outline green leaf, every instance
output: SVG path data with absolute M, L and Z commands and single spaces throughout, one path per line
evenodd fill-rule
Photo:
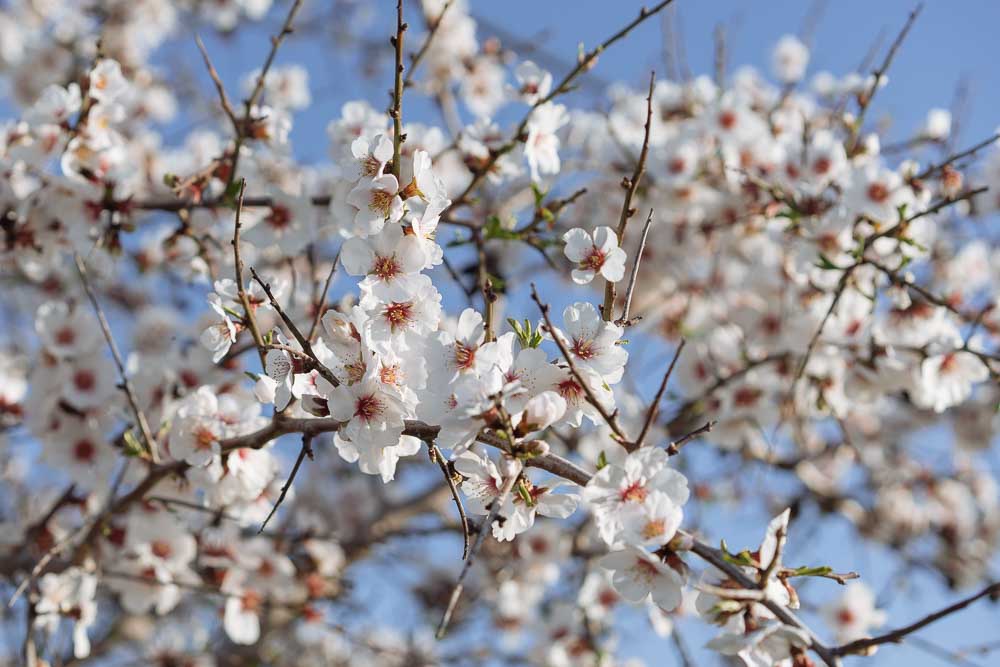
M 599 455 L 597 461 L 597 470 L 601 470 L 608 465 L 608 463 L 605 452 L 602 450 Z
M 828 566 L 805 566 L 793 570 L 791 574 L 794 576 L 825 576 L 833 572 L 832 568 Z
M 536 208 L 541 208 L 543 202 L 545 198 L 548 193 L 539 188 L 537 184 L 533 182 L 531 185 L 531 188 L 533 193 L 535 205 Z
M 841 268 L 832 262 L 827 256 L 822 253 L 818 253 L 819 261 L 815 265 L 821 269 L 826 270 L 841 270 Z
M 484 239 L 516 240 L 520 240 L 520 233 L 516 231 L 504 228 L 498 216 L 494 215 L 488 218 L 483 229 Z
M 233 182 L 229 183 L 220 200 L 222 205 L 231 208 L 236 208 L 237 203 L 237 199 L 240 193 L 241 187 L 241 183 L 234 180 Z
M 138 457 L 142 455 L 145 449 L 136 437 L 131 429 L 124 432 L 123 437 L 125 445 L 124 448 L 124 454 L 129 457 Z

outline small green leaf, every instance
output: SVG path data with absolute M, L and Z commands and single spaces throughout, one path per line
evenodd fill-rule
M 791 574 L 794 576 L 825 576 L 834 571 L 830 566 L 805 566 L 793 570 Z
M 124 448 L 124 454 L 129 457 L 138 457 L 142 455 L 145 449 L 136 437 L 131 429 L 123 432 Z
M 597 470 L 600 470 L 607 466 L 608 464 L 607 458 L 605 452 L 602 450 L 599 455 L 597 461 L 597 465 L 596 463 Z

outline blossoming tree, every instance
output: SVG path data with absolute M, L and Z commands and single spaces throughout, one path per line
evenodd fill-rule
M 999 428 L 1000 252 L 970 224 L 1000 207 L 1000 155 L 993 136 L 966 148 L 952 147 L 950 113 L 933 109 L 922 131 L 903 147 L 883 148 L 867 117 L 918 12 L 914 12 L 873 72 L 806 77 L 810 51 L 798 37 L 783 37 L 773 50 L 773 84 L 749 68 L 678 80 L 650 74 L 643 90 L 615 87 L 602 109 L 571 108 L 572 93 L 607 51 L 672 3 L 667 0 L 627 18 L 613 34 L 552 72 L 485 37 L 463 0 L 430 0 L 376 12 L 390 101 L 356 100 L 330 115 L 328 161 L 298 162 L 288 139 L 295 114 L 311 106 L 308 71 L 278 55 L 324 8 L 304 2 L 111 0 L 89 3 L 8 3 L 0 12 L 0 69 L 17 110 L 0 131 L 0 218 L 6 330 L 0 360 L 1 574 L 8 664 L 311 665 L 626 665 L 622 627 L 677 646 L 680 664 L 693 665 L 674 622 L 683 615 L 715 629 L 707 648 L 752 666 L 861 665 L 874 651 L 1000 590 L 991 575 L 1000 529 L 995 478 L 980 462 Z M 882 544 L 906 571 L 933 572 L 955 589 L 956 603 L 896 620 L 881 610 L 880 582 L 844 568 L 836 550 L 819 562 L 799 562 L 796 547 L 838 520 L 857 539 Z M 175 39 L 182 24 L 230 33 L 271 13 L 282 23 L 242 82 L 223 80 L 205 43 Z M 160 133 L 185 93 L 157 55 L 168 42 L 200 50 L 211 116 L 172 141 Z M 736 496 L 776 517 L 754 528 L 760 542 L 730 546 L 720 514 Z M 941 147 L 941 159 L 922 163 L 897 154 L 925 144 Z M 413 100 L 439 106 L 442 128 L 409 111 Z M 932 430 L 945 449 L 930 455 L 914 444 Z M 761 469 L 778 481 L 761 489 L 743 477 Z M 415 619 L 392 612 L 396 604 L 419 610 Z

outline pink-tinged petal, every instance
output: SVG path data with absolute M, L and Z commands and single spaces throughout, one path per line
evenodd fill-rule
M 590 253 L 594 245 L 593 241 L 590 236 L 581 228 L 573 228 L 562 236 L 565 243 L 564 253 L 571 262 L 582 262 Z

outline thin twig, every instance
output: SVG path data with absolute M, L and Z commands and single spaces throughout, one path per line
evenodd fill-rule
M 631 324 L 630 317 L 630 308 L 636 284 L 638 272 L 643 255 L 649 230 L 652 222 L 654 210 L 651 208 L 643 228 L 638 248 L 633 261 L 633 265 L 626 293 L 622 315 L 615 323 L 620 326 L 628 326 Z
M 256 272 L 252 266 L 250 270 L 252 278 L 260 285 L 272 306 L 302 348 L 303 352 L 311 359 L 313 366 L 321 376 L 334 386 L 339 386 L 340 382 L 333 372 L 320 361 L 314 351 L 311 344 L 281 307 L 271 291 L 269 283 L 265 283 Z
M 78 272 L 87 295 L 98 319 L 101 329 L 121 377 L 122 385 L 151 459 L 155 463 L 159 463 L 159 454 L 147 420 L 141 408 L 133 386 L 127 374 L 123 359 L 114 340 L 108 321 L 90 284 L 86 268 L 79 254 L 75 252 L 74 257 Z
M 436 636 L 439 640 L 444 637 L 464 588 L 464 581 L 474 562 L 480 548 L 493 523 L 498 515 L 501 508 L 505 503 L 514 485 L 520 477 L 519 471 L 509 475 L 496 497 L 491 504 L 488 514 L 482 523 L 463 566 L 458 579 L 450 597 L 448 605 L 437 630 Z
M 241 122 L 237 116 L 227 94 L 223 83 L 216 68 L 214 67 L 206 48 L 200 37 L 196 33 L 195 41 L 200 51 L 206 67 L 211 78 L 216 88 L 223 111 L 231 123 L 237 136 L 243 131 Z
M 714 427 L 718 422 L 713 420 L 707 422 L 702 426 L 688 433 L 673 441 L 666 447 L 666 451 L 669 456 L 675 456 L 679 453 L 682 446 L 691 440 L 703 434 L 711 432 Z
M 312 447 L 312 440 L 314 436 L 309 434 L 304 434 L 302 438 L 302 446 L 288 478 L 282 487 L 276 502 L 258 530 L 258 534 L 262 533 L 273 516 L 284 500 L 289 489 L 290 489 L 304 459 L 307 455 L 311 461 L 314 457 Z
M 626 179 L 623 183 L 626 187 L 626 194 L 624 199 L 617 231 L 617 242 L 620 247 L 624 242 L 624 238 L 628 222 L 635 211 L 632 207 L 632 200 L 644 173 L 646 161 L 648 154 L 653 111 L 652 106 L 652 99 L 655 82 L 655 70 L 650 75 L 647 100 L 647 111 L 644 129 L 644 137 L 638 159 L 630 179 Z M 604 320 L 609 322 L 614 320 L 613 312 L 616 295 L 616 286 L 614 282 L 607 281 L 602 312 Z
M 867 92 L 861 99 L 859 111 L 852 127 L 848 155 L 852 155 L 856 152 L 865 115 L 879 87 L 879 83 L 890 67 L 897 52 L 923 8 L 923 4 L 918 4 L 910 14 L 904 26 L 891 46 L 885 58 L 879 68 L 875 71 L 873 81 Z
M 972 156 L 980 150 L 996 143 L 1000 138 L 1000 134 L 995 134 L 990 137 L 980 142 L 969 148 L 950 156 L 941 162 L 930 165 L 914 177 L 917 180 L 922 180 L 966 157 Z
M 940 610 L 934 612 L 911 624 L 885 634 L 871 638 L 857 640 L 833 649 L 834 655 L 862 654 L 869 648 L 887 643 L 899 643 L 908 635 L 951 614 L 961 610 L 980 599 L 989 596 L 995 598 L 1000 595 L 1000 582 L 994 582 L 975 594 Z
M 462 557 L 463 561 L 467 560 L 469 556 L 470 540 L 469 522 L 463 504 L 450 468 L 441 451 L 432 440 L 427 443 L 430 457 L 440 468 L 448 486 L 455 504 L 458 511 L 463 533 L 463 553 Z
M 314 337 L 325 310 L 325 301 L 334 275 L 338 266 L 342 249 L 341 247 L 334 258 L 322 291 L 314 305 L 316 312 L 309 331 L 308 340 L 312 341 Z
M 303 4 L 303 0 L 295 0 L 292 5 L 279 33 L 271 37 L 271 48 L 258 76 L 255 86 L 251 94 L 244 103 L 244 121 L 248 121 L 251 108 L 258 102 L 264 88 L 266 76 L 272 66 L 279 48 L 287 36 L 292 34 L 294 21 Z
M 410 66 L 402 85 L 404 89 L 413 86 L 413 78 L 417 68 L 429 49 L 430 46 L 442 23 L 443 18 L 445 14 L 455 1 L 453 0 L 447 0 L 437 17 L 433 18 L 427 18 L 428 33 L 423 42 L 419 50 L 411 56 Z
M 628 35 L 633 29 L 671 4 L 672 0 L 662 0 L 651 9 L 642 8 L 637 17 L 613 35 L 586 53 L 577 58 L 577 63 L 547 95 L 537 100 L 529 109 L 515 130 L 511 139 L 490 153 L 490 157 L 473 172 L 473 177 L 461 194 L 454 198 L 452 206 L 456 207 L 469 203 L 469 196 L 482 182 L 491 171 L 498 160 L 511 151 L 524 139 L 531 116 L 535 109 L 549 102 L 570 90 L 575 80 L 584 73 L 592 69 L 598 58 L 605 50 Z
M 666 390 L 670 378 L 677 362 L 686 344 L 686 340 L 682 338 L 679 343 L 675 351 L 672 359 L 665 373 L 655 396 L 648 409 L 645 421 L 638 437 L 627 449 L 633 451 L 641 448 L 649 431 L 657 416 L 659 411 L 659 405 Z
M 233 247 L 234 259 L 234 267 L 238 296 L 244 310 L 245 322 L 249 328 L 256 345 L 262 368 L 265 362 L 264 341 L 257 323 L 254 311 L 245 288 L 244 277 L 244 266 L 240 249 L 241 217 L 244 206 L 244 197 L 246 186 L 246 179 L 241 179 L 234 221 L 234 234 L 231 243 Z

